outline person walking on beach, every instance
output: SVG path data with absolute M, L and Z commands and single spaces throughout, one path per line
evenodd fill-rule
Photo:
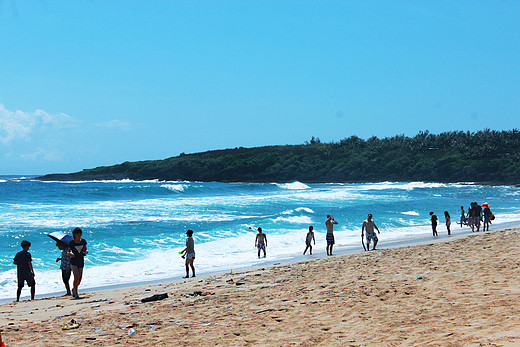
M 474 226 L 475 228 L 474 219 L 475 211 L 473 201 L 472 203 L 471 201 L 470 206 L 468 209 L 467 218 L 467 222 L 470 227 L 471 227 L 473 233 L 474 231 Z
M 72 293 L 75 299 L 80 299 L 78 289 L 81 282 L 83 273 L 84 265 L 84 256 L 88 254 L 87 246 L 87 242 L 82 237 L 82 230 L 79 228 L 75 228 L 73 231 L 73 239 L 69 243 L 69 250 L 68 255 L 71 257 L 70 262 L 70 267 L 74 277 Z
M 370 242 L 373 241 L 373 249 L 371 250 L 375 250 L 378 242 L 378 239 L 376 233 L 374 232 L 374 228 L 376 229 L 379 234 L 380 234 L 380 232 L 374 221 L 372 220 L 373 216 L 372 214 L 368 214 L 367 219 L 363 222 L 362 227 L 362 234 L 361 236 L 363 240 L 363 238 L 365 230 L 366 230 L 366 238 L 367 250 L 370 250 Z
M 431 220 L 432 229 L 433 233 L 433 236 L 438 236 L 436 228 L 437 226 L 438 217 L 433 213 L 435 212 L 430 212 Z
M 476 202 L 474 202 L 474 207 L 475 211 L 474 216 L 474 224 L 475 224 L 477 228 L 477 232 L 481 231 L 480 230 L 480 226 L 482 217 L 482 207 Z
M 335 242 L 333 231 L 333 226 L 338 224 L 339 223 L 334 220 L 334 215 L 327 215 L 327 219 L 325 223 L 327 231 L 326 237 L 327 245 L 326 247 L 327 255 L 330 256 L 332 255 L 333 246 Z
M 17 267 L 17 272 L 18 284 L 16 301 L 18 302 L 20 298 L 21 292 L 25 282 L 27 282 L 27 284 L 31 289 L 31 300 L 34 300 L 35 294 L 35 281 L 34 279 L 35 275 L 34 270 L 32 264 L 32 258 L 29 250 L 31 243 L 24 239 L 21 243 L 22 251 L 18 252 L 15 256 L 13 262 Z
M 466 222 L 466 217 L 465 213 L 464 206 L 461 206 L 461 211 L 460 224 L 462 229 L 463 224 L 467 223 Z
M 187 238 L 186 243 L 186 247 L 185 249 L 181 251 L 181 258 L 186 259 L 185 263 L 186 271 L 186 276 L 182 278 L 189 278 L 189 269 L 191 266 L 192 272 L 192 277 L 195 277 L 195 270 L 194 266 L 195 254 L 194 245 L 193 232 L 191 229 L 186 231 Z
M 306 237 L 306 247 L 303 253 L 303 255 L 305 255 L 308 248 L 310 251 L 311 256 L 312 254 L 312 247 L 311 243 L 313 240 L 315 245 L 315 239 L 313 230 L 313 226 L 309 226 L 309 230 Z
M 486 204 L 483 204 L 484 210 L 483 209 L 484 220 L 483 227 L 483 231 L 486 231 L 486 227 L 488 232 L 489 230 L 489 226 L 491 223 L 491 216 L 492 214 L 490 209 L 490 205 L 488 203 L 484 203 Z
M 62 274 L 62 279 L 66 289 L 66 295 L 71 295 L 71 292 L 69 282 L 71 275 L 71 262 L 70 264 L 71 258 L 68 253 L 68 247 L 67 247 L 61 242 L 57 242 L 56 245 L 62 252 L 61 257 L 57 258 L 55 262 L 61 261 L 60 267 Z
M 267 238 L 265 233 L 263 233 L 262 228 L 258 226 L 258 232 L 255 239 L 255 245 L 258 249 L 258 258 L 260 258 L 260 254 L 262 250 L 264 255 L 264 259 L 266 256 Z
M 451 228 L 450 230 L 451 223 L 451 219 L 450 215 L 448 211 L 444 211 L 445 219 L 445 221 L 447 229 L 448 235 L 451 235 Z

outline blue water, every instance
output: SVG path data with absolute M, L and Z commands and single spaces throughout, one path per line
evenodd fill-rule
M 333 214 L 339 223 L 335 228 L 336 240 L 335 251 L 360 249 L 360 227 L 367 214 L 371 212 L 381 231 L 379 247 L 411 238 L 430 238 L 429 212 L 434 211 L 439 217 L 439 233 L 445 234 L 443 210 L 448 210 L 452 217 L 454 235 L 464 230 L 454 223 L 459 220 L 461 204 L 467 208 L 471 201 L 489 202 L 499 222 L 520 221 L 520 188 L 508 186 L 484 186 L 472 184 L 404 183 L 342 184 L 303 184 L 298 182 L 287 184 L 269 184 L 132 181 L 74 182 L 43 182 L 13 177 L 0 177 L 0 299 L 13 298 L 16 290 L 16 268 L 12 263 L 13 256 L 21 249 L 19 245 L 24 238 L 30 241 L 37 284 L 37 294 L 63 292 L 59 267 L 55 261 L 60 252 L 47 234 L 56 231 L 70 232 L 76 227 L 81 227 L 89 249 L 82 286 L 83 290 L 110 285 L 119 285 L 180 277 L 184 272 L 183 261 L 177 253 L 184 247 L 186 229 L 193 229 L 197 257 L 195 263 L 199 273 L 227 270 L 293 258 L 300 255 L 305 247 L 304 239 L 309 225 L 314 225 L 317 243 L 315 253 L 325 253 L 325 220 L 327 214 Z M 263 227 L 268 237 L 267 259 L 258 259 L 254 248 L 255 232 L 249 228 Z

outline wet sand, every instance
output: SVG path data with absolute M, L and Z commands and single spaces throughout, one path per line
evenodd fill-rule
M 0 304 L 0 326 L 6 346 L 60 346 L 132 344 L 166 346 L 176 345 L 205 346 L 255 345 L 348 346 L 383 345 L 391 346 L 428 345 L 456 346 L 463 345 L 520 345 L 520 227 L 510 227 L 498 231 L 427 242 L 422 244 L 316 259 L 295 263 L 275 265 L 176 281 L 87 293 L 79 300 L 61 297 Z M 167 299 L 144 303 L 140 299 L 163 293 L 169 294 Z M 81 324 L 78 329 L 62 330 L 62 326 L 73 318 Z M 197 291 L 210 294 L 202 296 L 186 296 Z M 135 329 L 136 335 L 128 336 L 128 329 Z

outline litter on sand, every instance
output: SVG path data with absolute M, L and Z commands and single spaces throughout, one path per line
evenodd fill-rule
M 161 300 L 168 298 L 168 294 L 166 293 L 162 293 L 164 294 L 156 294 L 150 297 L 145 298 L 141 299 L 141 301 L 142 303 Z
M 80 324 L 76 321 L 73 318 L 70 322 L 62 326 L 62 330 L 68 330 L 75 329 L 79 328 Z

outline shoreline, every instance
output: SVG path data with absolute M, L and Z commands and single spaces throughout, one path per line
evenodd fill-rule
M 422 235 L 406 240 L 389 241 L 379 240 L 377 251 L 401 247 L 425 244 L 435 242 L 450 242 L 459 238 L 463 238 L 473 234 L 477 234 L 477 232 L 472 233 L 469 227 L 466 226 L 462 228 L 456 223 L 456 227 L 452 229 L 452 235 L 448 236 L 445 230 L 439 231 L 440 234 L 437 238 L 430 235 Z M 251 270 L 282 264 L 290 264 L 321 259 L 328 258 L 324 250 L 314 252 L 312 256 L 308 255 L 296 254 L 289 255 L 285 258 L 269 260 L 266 259 L 264 263 L 259 264 L 239 266 L 224 270 L 196 272 L 198 277 L 217 275 Z M 184 280 L 176 276 L 172 276 L 151 280 L 146 280 L 117 284 L 112 284 L 104 286 L 87 287 L 80 291 L 87 293 L 99 292 L 123 289 L 143 286 L 164 283 L 173 283 Z M 350 246 L 334 249 L 334 256 L 342 256 L 366 252 L 360 247 L 354 247 Z M 491 232 L 510 227 L 520 227 L 520 220 L 493 224 Z M 44 299 L 61 297 L 65 290 L 60 291 L 40 294 L 36 293 L 35 299 Z M 26 300 L 30 297 L 27 286 L 24 291 L 22 291 L 21 302 Z M 0 304 L 8 303 L 15 301 L 14 292 L 12 297 L 0 299 Z
M 520 343 L 520 293 L 516 287 L 520 277 L 520 225 L 490 231 L 426 241 L 418 244 L 382 248 L 372 252 L 361 252 L 258 267 L 207 275 L 188 279 L 85 293 L 82 300 L 59 297 L 0 304 L 2 335 L 8 346 L 23 345 L 75 345 L 83 343 L 112 344 L 133 342 L 166 345 L 172 341 L 185 345 L 204 345 L 293 344 L 360 345 L 381 344 L 391 345 L 442 344 L 457 342 L 462 344 L 495 343 L 512 345 Z M 141 304 L 142 298 L 168 292 L 169 299 Z M 68 331 L 60 330 L 72 318 L 82 324 L 79 329 Z M 206 296 L 185 297 L 195 291 L 214 293 Z M 137 336 L 127 336 L 128 326 L 137 329 Z M 40 337 L 54 335 L 57 341 L 42 341 Z

